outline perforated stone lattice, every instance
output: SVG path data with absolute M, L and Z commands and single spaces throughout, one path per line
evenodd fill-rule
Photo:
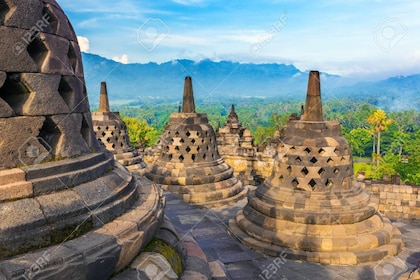
M 160 154 L 160 159 L 178 163 L 189 162 L 205 162 L 209 160 L 214 160 L 219 158 L 220 156 L 217 149 L 217 144 L 214 140 L 215 135 L 213 130 L 207 130 L 197 131 L 189 130 L 183 131 L 181 127 L 180 129 L 174 132 L 169 130 L 164 132 L 163 138 L 167 144 L 164 148 L 165 153 Z
M 64 158 L 78 156 L 98 147 L 92 131 L 92 121 L 90 115 L 86 115 L 89 111 L 89 105 L 83 75 L 80 51 L 74 30 L 61 9 L 56 4 L 39 1 L 8 1 L 0 0 L 0 28 L 2 36 L 0 43 L 0 103 L 1 110 L 0 116 L 3 120 L 4 126 L 1 130 L 12 125 L 12 117 L 34 117 L 41 118 L 45 116 L 44 124 L 30 133 L 34 139 L 48 135 L 53 131 L 54 137 L 46 137 L 45 143 L 40 140 L 40 144 L 47 143 L 52 155 L 57 158 Z M 11 151 L 15 151 L 28 139 L 17 139 L 6 141 L 1 148 L 4 154 L 0 156 L 4 159 L 0 166 L 7 167 L 13 167 L 21 164 L 17 156 Z M 31 17 L 26 16 L 29 8 L 31 9 Z M 81 148 L 68 149 L 65 145 Z M 62 119 L 63 114 L 69 117 Z
M 280 175 L 277 182 L 283 185 L 292 184 L 296 189 L 300 189 L 310 191 L 327 191 L 334 187 L 344 187 L 344 189 L 350 188 L 350 183 L 353 170 L 351 162 L 351 157 L 348 147 L 313 147 L 284 144 L 279 146 L 278 153 L 283 156 L 279 159 L 276 170 Z

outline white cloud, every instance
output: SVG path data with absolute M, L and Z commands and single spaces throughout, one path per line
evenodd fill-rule
M 77 36 L 77 38 L 79 45 L 81 51 L 84 52 L 89 52 L 90 46 L 89 39 L 87 37 Z
M 117 62 L 119 62 L 123 64 L 128 64 L 129 61 L 128 58 L 127 54 L 123 54 L 121 57 L 116 56 L 115 55 L 112 59 Z
M 199 4 L 203 2 L 203 0 L 173 0 L 173 2 L 183 5 L 192 5 Z

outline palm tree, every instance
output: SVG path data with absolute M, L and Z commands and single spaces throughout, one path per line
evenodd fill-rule
M 375 138 L 375 132 L 376 134 L 376 155 L 373 155 L 374 158 L 376 158 L 376 166 L 379 166 L 380 160 L 380 152 L 381 136 L 381 132 L 385 131 L 390 124 L 392 123 L 392 119 L 387 119 L 387 117 L 385 111 L 379 109 L 375 111 L 374 111 L 368 116 L 367 120 L 371 125 L 371 127 Z

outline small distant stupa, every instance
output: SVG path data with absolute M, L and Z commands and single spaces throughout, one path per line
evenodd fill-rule
M 127 134 L 127 130 L 126 126 L 122 121 L 118 112 L 111 112 L 110 110 L 107 86 L 105 82 L 101 82 L 99 110 L 98 112 L 92 112 L 93 127 L 95 132 L 96 138 L 104 144 L 106 148 L 113 153 L 116 160 L 125 166 L 126 166 L 129 171 L 138 173 L 143 176 L 146 165 L 136 149 L 132 147 Z
M 351 151 L 348 143 L 341 135 L 341 128 L 339 122 L 323 121 L 320 87 L 319 72 L 310 71 L 306 104 L 301 119 L 290 120 L 285 127 L 282 142 L 278 145 L 273 170 L 270 177 L 248 196 L 248 203 L 243 210 L 239 211 L 235 220 L 230 221 L 231 232 L 250 247 L 276 257 L 282 252 L 290 258 L 328 264 L 349 265 L 377 261 L 388 255 L 393 256 L 402 250 L 401 232 L 377 211 L 377 205 L 371 202 L 369 195 L 354 178 Z
M 184 201 L 204 207 L 215 207 L 233 203 L 245 197 L 248 190 L 238 179 L 233 176 L 233 169 L 220 157 L 213 128 L 209 124 L 206 114 L 196 113 L 191 78 L 185 77 L 183 101 L 181 112 L 171 114 L 169 123 L 160 139 L 161 152 L 159 158 L 147 168 L 146 177 L 159 184 L 165 189 L 181 196 Z
M 255 183 L 253 165 L 255 153 L 255 149 L 253 145 L 253 138 L 249 129 L 245 127 L 239 122 L 239 118 L 235 111 L 235 107 L 232 103 L 230 115 L 229 113 L 226 124 L 222 127 L 219 127 L 216 131 L 217 140 L 219 153 L 229 165 L 233 167 L 235 176 L 244 183 L 254 185 Z

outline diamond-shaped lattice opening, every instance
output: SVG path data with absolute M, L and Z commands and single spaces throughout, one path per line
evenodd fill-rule
M 114 147 L 116 147 L 114 143 L 113 143 L 111 147 L 114 149 L 116 148 Z
M 333 182 L 331 180 L 327 179 L 325 185 L 325 186 L 330 187 L 334 186 L 333 185 Z
M 211 155 L 212 159 L 213 161 L 214 159 L 214 154 Z
M 171 161 L 173 157 L 172 153 L 171 155 L 170 153 L 168 156 L 169 161 Z
M 193 144 L 195 144 L 196 140 L 194 139 L 192 139 L 191 142 Z
M 56 34 L 58 31 L 58 26 L 59 24 L 57 18 L 54 13 L 52 8 L 50 4 L 47 4 L 43 9 L 42 15 L 43 14 L 45 19 L 48 21 L 48 25 L 52 30 L 52 32 Z
M 314 157 L 313 156 L 310 160 L 310 162 L 314 164 L 318 162 L 318 160 Z
M 299 181 L 295 178 L 294 178 L 291 183 L 292 183 L 293 186 L 296 187 L 299 185 Z
M 341 157 L 341 162 L 345 162 L 346 161 L 345 157 Z
M 191 157 L 193 162 L 195 161 L 196 157 L 196 155 L 194 153 Z
M 109 143 L 111 142 L 111 139 L 109 137 L 105 140 Z
M 200 133 L 198 132 L 196 132 L 196 134 L 199 138 L 200 137 Z
M 183 155 L 180 155 L 178 158 L 180 162 L 183 162 L 184 158 Z
M 319 154 L 321 155 L 325 153 L 326 151 L 322 148 L 321 147 L 318 151 Z
M 284 176 L 282 175 L 281 174 L 278 178 L 280 183 L 283 183 L 284 179 Z
M 201 140 L 202 144 L 206 141 L 204 139 Z
M 169 152 L 170 147 L 168 146 L 165 147 L 166 152 Z
M 206 160 L 207 156 L 204 152 L 203 157 L 203 159 Z
M 185 140 L 181 138 L 180 141 L 180 143 L 184 143 L 185 141 Z
M 301 171 L 301 173 L 305 176 L 310 172 L 308 170 L 305 166 Z
M 209 142 L 212 143 L 213 142 L 213 138 L 209 138 Z
M 207 137 L 209 133 L 208 132 L 207 130 L 205 133 L 205 134 Z
M 333 162 L 334 162 L 332 158 L 328 158 L 326 162 L 329 164 L 333 164 Z
M 206 148 L 208 152 L 210 149 L 210 148 L 207 144 Z
M 188 130 L 186 133 L 187 138 L 188 137 L 192 136 L 191 135 L 191 134 Z
M 76 51 L 75 51 L 73 46 L 71 42 L 70 41 L 69 46 L 68 52 L 67 54 L 70 64 L 72 68 L 73 72 L 75 72 L 78 61 L 77 54 L 76 56 Z
M 40 68 L 41 68 L 43 64 L 48 53 L 48 50 L 43 41 L 37 37 L 36 37 L 28 44 L 27 49 L 28 53 L 33 60 L 38 66 Z
M 180 150 L 179 146 L 175 146 L 175 150 L 179 151 Z
M 200 147 L 197 147 L 197 152 L 199 152 L 201 150 Z
M 297 149 L 293 146 L 292 147 L 291 146 L 289 150 L 292 152 L 293 152 Z
M 311 153 L 311 149 L 307 147 L 303 150 L 308 154 Z
M 100 131 L 101 129 L 101 127 L 99 125 L 96 129 L 98 130 L 96 131 Z
M 300 157 L 298 157 L 300 156 L 296 157 L 295 161 L 296 163 L 300 163 L 302 161 Z
M 192 150 L 191 149 L 188 145 L 186 148 L 186 152 L 188 153 Z
M 114 131 L 111 131 L 111 135 L 114 136 Z M 117 137 L 117 139 L 118 139 L 118 138 Z
M 340 154 L 340 150 L 337 148 L 335 148 L 334 151 L 335 154 L 338 155 Z
M 333 174 L 339 174 L 340 172 L 341 171 L 337 168 L 335 168 L 333 172 L 335 173 Z
M 23 106 L 29 97 L 31 92 L 29 86 L 24 83 L 21 79 L 20 74 L 8 74 L 8 75 L 2 87 L 0 87 L 0 98 L 1 98 L 8 103 L 10 107 L 14 110 L 16 114 L 23 114 L 22 109 Z
M 109 126 L 106 126 L 105 130 L 109 130 Z
M 178 137 L 180 133 L 177 131 L 175 133 L 176 138 L 177 137 Z
M 321 168 L 318 170 L 318 174 L 321 176 L 323 176 L 325 173 L 326 172 L 325 169 Z
M 312 189 L 314 189 L 316 185 L 316 183 L 314 179 L 311 179 L 308 184 L 310 185 Z
M 4 0 L 0 0 L 0 24 L 2 24 L 4 22 L 6 14 L 10 11 L 10 8 L 9 7 Z
M 290 175 L 292 171 L 292 167 L 290 165 L 289 167 L 288 165 L 287 170 L 289 174 Z
M 101 136 L 102 135 L 103 138 L 106 134 L 105 132 L 102 132 Z
M 61 135 L 61 133 L 57 125 L 51 118 L 52 117 L 47 117 L 43 124 L 43 125 L 38 136 L 45 140 L 45 142 L 49 144 L 49 147 L 46 147 L 44 141 L 40 141 L 40 142 L 49 152 L 52 148 L 53 152 L 55 148 L 56 148 Z
M 90 127 L 88 122 L 83 115 L 81 130 L 80 128 L 80 132 L 82 136 L 85 141 L 85 142 L 89 144 L 90 140 L 91 132 L 91 127 Z

